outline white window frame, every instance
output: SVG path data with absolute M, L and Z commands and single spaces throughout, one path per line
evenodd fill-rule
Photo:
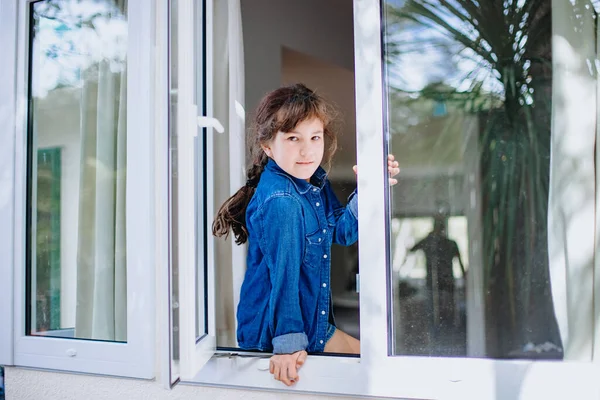
M 15 93 L 14 86 L 16 70 L 16 63 L 8 61 L 16 58 L 16 31 L 17 9 L 15 1 L 0 0 L 0 47 L 3 51 L 6 62 L 0 63 L 0 76 L 6 77 L 0 81 L 0 97 L 2 104 L 0 108 L 0 126 L 4 127 L 0 132 L 0 186 L 0 230 L 0 365 L 13 365 L 13 237 L 14 211 L 13 213 L 15 152 Z
M 159 322 L 157 332 L 159 344 L 157 355 L 162 386 L 166 389 L 170 389 L 179 379 L 179 372 L 172 362 L 171 285 L 171 271 L 169 267 L 169 187 L 169 130 L 170 108 L 170 78 L 169 71 L 170 65 L 169 50 L 170 0 L 156 0 L 156 24 L 155 28 L 156 36 L 155 59 L 156 67 L 154 96 L 156 116 L 154 135 L 154 151 L 153 158 L 154 172 L 155 232 L 156 290 L 156 315 Z
M 14 273 L 13 365 L 18 366 L 151 379 L 155 374 L 155 293 L 154 232 L 155 227 L 153 157 L 152 120 L 147 117 L 154 114 L 153 91 L 153 66 L 154 9 L 144 0 L 130 0 L 128 4 L 128 65 L 127 168 L 128 172 L 126 224 L 127 228 L 127 342 L 123 343 L 27 336 L 25 330 L 25 253 L 25 235 L 26 205 L 27 106 L 29 19 L 29 11 L 32 0 L 6 1 L 1 4 L 16 3 L 12 16 L 2 33 L 8 33 L 7 40 L 16 36 L 17 52 L 16 72 L 7 75 L 15 78 L 6 80 L 17 84 L 9 90 L 3 87 L 3 92 L 16 106 L 16 121 L 5 126 L 14 126 L 16 131 L 2 130 L 7 144 L 15 137 L 13 178 L 14 184 L 10 196 L 14 201 L 14 225 L 12 231 L 2 230 L 2 237 L 14 238 L 14 245 L 8 252 L 11 258 L 4 268 L 8 274 Z M 10 207 L 4 206 L 0 210 L 0 220 L 9 220 Z
M 384 114 L 385 83 L 382 76 L 381 53 L 382 12 L 380 0 L 354 0 L 355 68 L 356 84 L 358 163 L 360 171 L 358 185 L 360 195 L 359 208 L 359 263 L 369 269 L 361 273 L 360 307 L 361 357 L 310 356 L 300 372 L 301 379 L 297 384 L 289 388 L 274 380 L 268 371 L 268 359 L 240 351 L 237 355 L 248 355 L 244 358 L 219 351 L 197 374 L 193 380 L 183 379 L 182 384 L 197 384 L 259 389 L 276 389 L 290 392 L 410 398 L 511 398 L 594 398 L 600 397 L 600 386 L 596 382 L 600 370 L 597 359 L 592 363 L 518 360 L 510 361 L 489 359 L 392 356 L 389 350 L 389 307 L 387 274 L 386 237 L 388 216 L 386 205 L 388 193 L 386 176 Z
M 178 16 L 178 61 L 177 65 L 178 83 L 177 143 L 178 181 L 178 204 L 179 298 L 179 336 L 180 356 L 179 373 L 182 380 L 191 380 L 200 369 L 210 360 L 216 348 L 215 306 L 214 239 L 208 231 L 207 224 L 202 215 L 204 192 L 209 194 L 206 198 L 207 202 L 208 216 L 213 215 L 214 206 L 211 194 L 214 186 L 213 178 L 204 183 L 200 175 L 202 171 L 202 154 L 195 154 L 195 139 L 205 131 L 201 128 L 206 128 L 206 152 L 207 156 L 206 165 L 213 165 L 213 146 L 212 135 L 214 128 L 210 123 L 216 120 L 198 118 L 203 105 L 200 94 L 203 90 L 207 92 L 206 98 L 211 98 L 212 91 L 210 62 L 202 62 L 204 57 L 213 49 L 201 49 L 196 39 L 201 39 L 202 34 L 195 35 L 196 15 L 201 21 L 202 1 L 188 0 L 178 0 L 177 8 Z M 196 334 L 196 320 L 207 312 L 207 333 L 199 338 Z M 196 300 L 199 292 L 203 292 L 205 280 L 207 280 L 206 306 L 205 310 L 199 310 Z M 204 241 L 207 241 L 207 257 L 206 274 L 196 272 L 204 257 Z M 203 74 L 207 74 L 207 88 L 202 88 L 198 78 Z M 212 2 L 207 1 L 206 8 L 207 15 L 212 15 Z M 212 115 L 211 104 L 207 104 L 207 115 Z M 208 71 L 202 71 L 202 64 L 206 65 Z

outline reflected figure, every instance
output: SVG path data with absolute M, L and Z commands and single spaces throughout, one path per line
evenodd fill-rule
M 428 307 L 433 330 L 435 334 L 442 329 L 455 327 L 454 320 L 456 306 L 455 297 L 455 279 L 453 273 L 453 260 L 457 257 L 459 262 L 463 279 L 465 275 L 465 269 L 462 261 L 457 243 L 447 237 L 445 217 L 439 216 L 435 218 L 433 231 L 413 246 L 409 251 L 414 252 L 420 250 L 424 252 L 426 259 L 426 286 L 428 293 Z

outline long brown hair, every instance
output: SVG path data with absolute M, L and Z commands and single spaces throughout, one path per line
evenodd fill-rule
M 248 238 L 245 216 L 247 207 L 255 191 L 261 175 L 269 159 L 260 145 L 271 142 L 278 132 L 290 132 L 300 123 L 308 119 L 317 118 L 324 124 L 324 135 L 328 143 L 324 156 L 324 160 L 328 169 L 337 147 L 337 139 L 334 127 L 336 120 L 336 113 L 333 107 L 320 96 L 302 84 L 296 84 L 279 88 L 267 94 L 259 104 L 247 140 L 252 164 L 248 169 L 246 184 L 231 197 L 222 204 L 212 224 L 212 232 L 216 237 L 228 236 L 231 229 L 234 234 L 236 244 L 241 244 L 246 242 Z

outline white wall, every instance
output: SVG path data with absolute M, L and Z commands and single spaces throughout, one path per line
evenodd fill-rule
M 285 47 L 308 55 L 327 63 L 334 64 L 352 72 L 354 68 L 353 23 L 352 0 L 305 0 L 301 1 L 289 0 L 242 0 L 242 20 L 244 40 L 246 92 L 246 110 L 252 113 L 261 97 L 266 93 L 280 86 L 282 81 L 282 60 L 281 49 Z
M 205 399 L 218 400 L 222 399 L 273 400 L 343 400 L 345 397 L 318 396 L 314 394 L 285 393 L 286 389 L 282 383 L 282 392 L 216 388 L 179 384 L 172 390 L 164 389 L 162 385 L 154 381 L 137 380 L 69 374 L 30 370 L 15 368 L 6 368 L 5 373 L 6 399 L 11 400 L 38 399 L 85 400 L 107 399 L 148 400 Z

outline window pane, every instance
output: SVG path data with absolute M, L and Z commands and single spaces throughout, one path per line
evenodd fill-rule
M 177 127 L 178 101 L 178 49 L 179 45 L 178 38 L 178 0 L 172 0 L 170 4 L 169 37 L 170 41 L 169 52 L 169 147 L 169 159 L 170 177 L 169 181 L 170 197 L 170 246 L 171 280 L 170 284 L 171 305 L 170 309 L 171 325 L 171 364 L 172 382 L 179 377 L 180 343 L 180 336 L 179 331 L 180 327 L 179 304 L 180 299 L 179 280 L 179 203 L 178 158 Z
M 125 229 L 127 117 L 126 100 L 126 58 L 127 34 L 126 1 L 82 1 L 61 0 L 31 3 L 29 119 L 29 169 L 28 201 L 31 212 L 28 216 L 28 303 L 27 334 L 114 341 L 127 341 L 126 233 Z
M 393 317 L 391 354 L 402 355 L 467 356 L 502 358 L 591 360 L 594 239 L 594 151 L 597 111 L 596 86 L 596 11 L 592 2 L 557 2 L 534 0 L 500 2 L 389 0 L 384 3 L 386 88 L 388 105 L 389 151 L 399 160 L 402 170 L 398 184 L 391 189 L 390 265 Z

